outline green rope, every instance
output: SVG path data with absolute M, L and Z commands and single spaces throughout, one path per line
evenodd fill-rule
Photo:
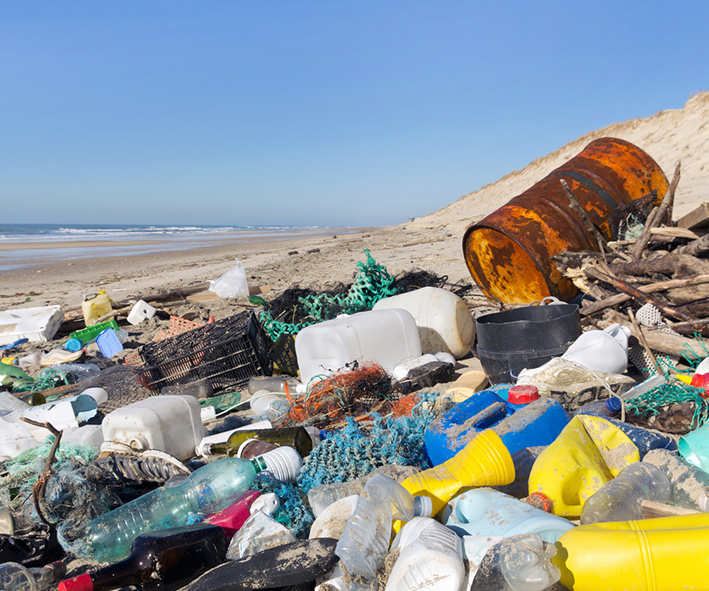
M 260 317 L 264 330 L 274 343 L 283 334 L 294 335 L 307 326 L 335 318 L 339 314 L 350 314 L 371 309 L 379 300 L 397 293 L 397 289 L 392 286 L 394 279 L 388 272 L 385 266 L 379 265 L 371 255 L 366 249 L 367 263 L 357 262 L 359 272 L 354 282 L 346 294 L 331 295 L 325 294 L 307 296 L 299 299 L 300 304 L 309 316 L 308 320 L 298 323 L 288 323 L 275 320 L 268 310 L 261 312 Z
M 69 384 L 66 372 L 51 368 L 49 368 L 42 371 L 39 376 L 30 381 L 26 380 L 20 383 L 16 383 L 12 389 L 13 393 L 24 392 L 34 392 L 51 389 L 60 386 Z
M 635 414 L 642 415 L 648 412 L 656 416 L 661 412 L 663 406 L 688 402 L 695 403 L 695 409 L 690 426 L 692 430 L 702 426 L 709 420 L 709 400 L 701 396 L 704 392 L 703 388 L 695 388 L 673 380 L 674 383 L 667 384 L 651 390 L 627 402 L 626 409 Z

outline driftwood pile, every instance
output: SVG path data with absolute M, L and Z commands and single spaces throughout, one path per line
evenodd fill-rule
M 558 271 L 568 278 L 585 294 L 580 310 L 585 322 L 602 327 L 615 321 L 628 326 L 646 349 L 681 356 L 687 345 L 696 347 L 695 332 L 709 337 L 709 234 L 700 235 L 704 230 L 695 229 L 703 224 L 698 220 L 700 211 L 686 217 L 689 221 L 682 228 L 672 221 L 672 205 L 681 170 L 678 164 L 671 184 L 659 207 L 653 208 L 647 215 L 642 233 L 638 239 L 607 242 L 596 228 L 594 233 L 599 246 L 599 251 L 565 252 L 552 257 Z M 661 312 L 663 322 L 682 337 L 653 328 L 641 327 L 635 317 L 635 313 L 641 306 L 651 303 Z M 565 187 L 573 209 L 576 200 L 572 193 Z M 593 226 L 583 211 L 584 224 Z M 688 224 L 696 230 L 689 231 Z

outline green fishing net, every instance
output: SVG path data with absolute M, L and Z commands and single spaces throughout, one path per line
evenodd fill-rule
M 357 262 L 358 273 L 354 282 L 347 291 L 305 295 L 298 297 L 293 310 L 280 314 L 274 319 L 271 309 L 264 310 L 259 317 L 265 331 L 274 343 L 283 334 L 297 334 L 303 327 L 334 318 L 340 314 L 350 314 L 371 309 L 375 303 L 384 298 L 396 294 L 397 290 L 393 287 L 394 279 L 383 266 L 376 263 L 369 250 L 365 250 L 367 263 Z
M 694 409 L 689 428 L 693 430 L 703 425 L 709 421 L 709 399 L 704 397 L 704 389 L 691 386 L 671 377 L 677 370 L 669 359 L 659 357 L 657 370 L 664 375 L 668 383 L 653 389 L 629 401 L 625 405 L 626 411 L 638 415 L 658 415 L 670 406 L 685 403 L 691 403 Z M 689 368 L 681 373 L 691 376 L 701 361 L 709 356 L 709 352 L 701 335 L 694 333 L 695 344 L 691 347 L 686 345 L 681 355 Z

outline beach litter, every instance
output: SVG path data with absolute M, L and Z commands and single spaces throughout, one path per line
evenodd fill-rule
M 592 248 L 583 253 L 562 251 L 549 256 L 557 297 L 574 290 L 583 296 L 503 303 L 502 297 L 472 307 L 465 286 L 448 285 L 447 278 L 420 270 L 394 277 L 366 250 L 351 283 L 320 290 L 295 285 L 247 299 L 231 297 L 212 310 L 195 306 L 185 315 L 155 295 L 111 306 L 111 318 L 79 330 L 61 330 L 43 347 L 20 341 L 0 370 L 4 388 L 0 401 L 2 463 L 0 477 L 0 577 L 26 578 L 13 589 L 110 589 L 129 584 L 141 590 L 293 589 L 398 591 L 425 587 L 437 591 L 506 590 L 703 589 L 709 576 L 705 555 L 709 542 L 708 351 L 703 340 L 702 306 L 679 277 L 639 284 L 626 279 L 684 264 L 702 282 L 704 239 L 655 239 L 665 251 L 651 256 L 639 225 L 655 223 L 645 209 L 662 204 L 671 189 L 618 204 L 619 213 L 599 226 L 607 234 L 602 241 L 580 220 Z M 566 187 L 584 208 L 590 198 L 572 181 Z M 47 369 L 41 362 L 61 355 L 77 355 Z M 175 301 L 200 292 L 188 287 Z M 97 294 L 86 308 L 107 302 Z M 559 191 L 575 210 L 563 184 Z

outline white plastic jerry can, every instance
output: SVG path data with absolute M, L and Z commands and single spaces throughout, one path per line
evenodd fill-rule
M 189 395 L 162 395 L 148 398 L 115 410 L 104 417 L 102 424 L 103 437 L 106 442 L 112 441 L 125 444 L 138 451 L 153 449 L 164 451 L 183 461 L 190 459 L 195 453 L 195 447 L 207 433 L 201 421 L 201 408 L 197 399 Z
M 412 314 L 402 309 L 388 309 L 384 310 L 373 310 L 340 316 L 335 319 L 306 327 L 296 335 L 295 346 L 301 381 L 307 385 L 313 377 L 334 372 L 354 361 L 365 363 L 372 362 L 377 363 L 390 373 L 401 363 L 420 357 L 422 354 L 418 328 Z
M 469 354 L 475 337 L 475 324 L 472 314 L 463 300 L 455 294 L 445 289 L 432 287 L 426 287 L 416 290 L 382 299 L 373 306 L 373 310 L 399 308 L 409 311 L 414 318 L 419 330 L 423 352 L 440 351 L 451 353 L 457 360 Z
M 609 373 L 623 373 L 628 366 L 628 339 L 631 334 L 631 329 L 616 323 L 603 330 L 592 330 L 582 333 L 578 338 L 567 350 L 562 356 L 562 358 L 578 363 L 591 370 Z

